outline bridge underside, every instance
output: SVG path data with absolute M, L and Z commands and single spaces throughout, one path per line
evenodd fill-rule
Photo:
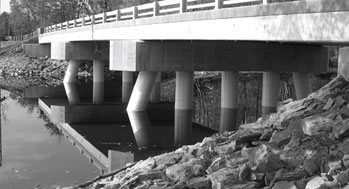
M 39 43 L 46 43 L 66 41 L 122 40 L 215 40 L 261 41 L 291 42 L 325 44 L 345 44 L 349 43 L 349 2 L 346 0 L 338 0 L 334 1 L 324 0 L 319 0 L 315 1 L 298 1 L 268 4 L 234 8 L 195 12 L 190 12 L 181 14 L 129 20 L 75 28 L 48 33 L 40 34 Z

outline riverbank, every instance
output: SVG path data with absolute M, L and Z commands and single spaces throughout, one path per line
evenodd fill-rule
M 250 189 L 257 188 L 292 189 L 349 188 L 349 152 L 348 148 L 349 142 L 349 83 L 341 77 L 337 77 L 324 87 L 302 100 L 290 102 L 280 107 L 277 113 L 272 114 L 253 123 L 241 125 L 239 131 L 219 134 L 206 138 L 200 143 L 193 145 L 181 147 L 176 151 L 149 158 L 134 165 L 112 176 L 95 182 L 86 188 L 100 189 L 119 188 L 238 188 Z

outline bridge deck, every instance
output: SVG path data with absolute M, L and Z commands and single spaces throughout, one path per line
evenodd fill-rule
M 60 24 L 61 30 L 57 31 L 52 31 L 52 27 L 45 28 L 45 33 L 39 35 L 39 43 L 47 43 L 61 41 L 81 41 L 104 40 L 135 39 L 136 40 L 226 40 L 259 41 L 295 42 L 327 44 L 329 43 L 344 44 L 349 43 L 349 1 L 345 0 L 303 0 L 297 1 L 256 5 L 191 12 L 187 12 L 169 15 L 157 16 L 109 22 L 96 22 L 96 24 L 85 26 L 76 24 L 76 19 L 73 26 L 68 22 L 68 29 L 64 28 L 63 24 Z

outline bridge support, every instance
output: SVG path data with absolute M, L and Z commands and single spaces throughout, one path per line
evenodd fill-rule
M 77 88 L 76 89 L 75 81 L 78 70 L 81 63 L 81 61 L 79 60 L 71 60 L 68 65 L 63 82 L 67 97 L 70 104 L 71 105 L 75 105 L 80 103 L 80 100 Z
M 264 72 L 263 75 L 262 103 L 262 116 L 264 116 L 268 114 L 276 112 L 277 107 L 277 103 L 279 99 L 279 95 L 278 95 L 280 84 L 280 76 L 279 72 Z
M 179 146 L 189 144 L 191 143 L 192 129 L 192 113 L 193 91 L 193 80 L 194 80 L 192 71 L 176 71 L 176 83 L 175 106 L 175 120 L 174 143 L 175 146 Z
M 104 61 L 98 60 L 93 60 L 93 104 L 103 104 L 104 100 Z
M 237 129 L 238 125 L 238 93 L 239 95 L 238 86 L 238 72 L 232 72 L 226 71 L 222 73 L 221 98 L 221 102 L 220 123 L 220 133 L 222 133 L 226 131 L 233 131 Z
M 153 103 L 159 103 L 160 101 L 160 95 L 161 97 L 160 90 L 161 76 L 161 72 L 157 72 L 159 73 L 157 74 L 153 89 L 150 97 L 150 102 Z
M 293 79 L 295 87 L 296 96 L 297 100 L 299 100 L 305 98 L 312 92 L 311 87 L 310 73 L 304 72 L 293 72 Z
M 150 134 L 149 128 L 150 130 L 150 123 L 146 111 L 150 95 L 153 89 L 153 86 L 157 76 L 158 72 L 150 71 L 143 71 L 139 73 L 139 74 L 131 95 L 127 108 L 127 112 L 130 120 L 132 129 L 136 139 L 138 146 L 147 147 L 152 145 Z
M 348 82 L 349 80 L 349 47 L 344 47 L 346 48 L 342 48 L 339 50 L 338 67 L 338 75 L 342 75 Z
M 133 72 L 127 71 L 123 71 L 122 74 L 122 103 L 128 103 L 132 93 L 133 85 Z

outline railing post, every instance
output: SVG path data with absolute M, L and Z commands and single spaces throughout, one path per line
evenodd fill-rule
M 137 19 L 138 15 L 138 10 L 137 6 L 134 6 L 133 9 L 133 18 L 134 20 Z
M 55 31 L 59 30 L 58 29 L 58 25 L 56 23 L 55 25 Z
M 180 13 L 183 13 L 187 11 L 187 1 L 185 0 L 180 0 Z
M 118 8 L 115 12 L 116 17 L 116 21 L 119 21 L 121 17 L 121 14 L 119 9 Z
M 106 23 L 107 21 L 107 16 L 106 12 L 103 12 L 103 23 Z
M 59 29 L 63 30 L 63 23 L 60 23 L 60 27 L 62 28 Z
M 269 0 L 262 0 L 262 4 L 269 4 Z
M 69 27 L 69 21 L 67 21 L 66 24 L 66 29 L 70 28 Z
M 160 9 L 159 4 L 157 0 L 154 1 L 153 16 L 158 16 L 159 14 Z
M 82 17 L 82 26 L 85 26 L 85 17 Z
M 219 9 L 223 8 L 223 0 L 215 0 L 215 9 Z
M 95 23 L 95 15 L 92 15 L 91 18 L 91 25 L 94 25 Z
M 73 28 L 77 27 L 77 22 L 75 18 L 74 21 L 73 27 L 75 27 Z

